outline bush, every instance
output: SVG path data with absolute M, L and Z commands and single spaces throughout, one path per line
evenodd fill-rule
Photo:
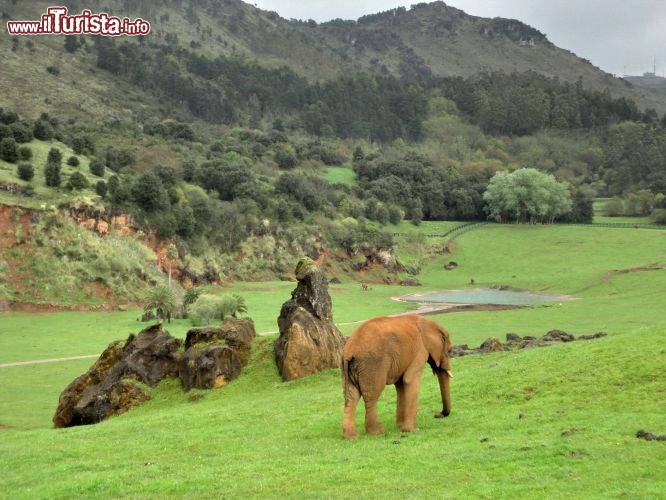
M 104 163 L 100 160 L 99 159 L 95 159 L 90 162 L 89 166 L 90 172 L 94 175 L 98 177 L 103 177 L 105 173 L 105 167 Z
M 279 167 L 284 169 L 293 168 L 298 164 L 298 159 L 294 148 L 291 144 L 287 143 L 282 143 L 275 146 L 274 157 L 275 161 Z
M 108 188 L 106 183 L 102 180 L 101 180 L 97 182 L 95 186 L 95 193 L 102 197 L 105 197 L 108 191 Z
M 74 172 L 70 177 L 67 184 L 67 188 L 73 190 L 79 190 L 87 188 L 89 186 L 89 182 L 83 174 L 79 172 Z
M 11 127 L 0 122 L 0 140 L 5 138 L 6 137 L 13 137 L 13 133 Z
M 603 211 L 604 215 L 611 217 L 616 217 L 624 215 L 625 211 L 624 201 L 619 197 L 616 196 L 609 200 L 604 204 Z
M 13 137 L 6 137 L 0 141 L 0 159 L 1 159 L 10 163 L 14 163 L 18 160 L 19 156 L 18 147 L 16 142 Z
M 93 155 L 95 152 L 95 147 L 94 140 L 87 136 L 77 136 L 72 139 L 71 144 L 72 148 L 77 155 Z
M 659 224 L 666 225 L 666 209 L 656 209 L 652 212 L 651 217 L 651 219 L 654 223 Z
M 48 162 L 46 166 L 44 171 L 45 179 L 46 186 L 51 187 L 59 187 L 61 184 L 61 166 L 57 163 Z
M 55 132 L 50 122 L 46 120 L 37 120 L 33 127 L 33 134 L 36 139 L 46 141 L 54 138 Z
M 32 159 L 33 155 L 32 149 L 28 146 L 23 146 L 19 147 L 18 154 L 19 152 L 19 159 L 21 160 L 28 161 Z
M 53 147 L 49 149 L 49 150 L 47 158 L 47 163 L 52 163 L 56 164 L 60 167 L 62 160 L 62 152 L 57 148 Z
M 230 316 L 234 317 L 238 314 L 247 312 L 247 308 L 244 299 L 238 295 L 213 296 L 205 294 L 200 296 L 189 309 L 189 316 L 194 326 L 208 325 L 212 321 L 222 321 L 225 317 Z
M 19 164 L 17 168 L 17 174 L 20 179 L 27 182 L 32 180 L 34 176 L 34 168 L 32 164 L 23 162 Z
M 80 160 L 75 156 L 70 156 L 67 161 L 67 165 L 74 167 L 78 167 L 80 164 Z
M 18 143 L 27 143 L 33 140 L 33 133 L 32 129 L 29 124 L 22 121 L 18 121 L 11 124 L 10 126 L 13 136 Z

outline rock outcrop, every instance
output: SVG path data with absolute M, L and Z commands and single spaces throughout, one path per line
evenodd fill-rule
M 97 423 L 112 415 L 121 414 L 150 398 L 149 394 L 138 385 L 137 381 L 152 387 L 156 386 L 163 378 L 178 376 L 179 350 L 182 342 L 173 337 L 158 324 L 145 329 L 136 335 L 132 335 L 124 342 L 111 343 L 91 368 L 87 372 L 76 379 L 64 390 L 59 399 L 59 403 L 53 419 L 54 426 L 58 428 Z
M 493 337 L 486 340 L 477 348 L 469 348 L 466 344 L 454 346 L 451 353 L 452 357 L 466 356 L 472 354 L 484 354 L 505 351 L 510 351 L 516 349 L 526 349 L 540 347 L 545 347 L 578 340 L 592 340 L 605 337 L 607 334 L 603 332 L 599 332 L 591 335 L 583 335 L 577 338 L 572 335 L 560 330 L 551 330 L 547 334 L 540 338 L 529 336 L 522 337 L 514 333 L 507 333 L 505 344 Z
M 112 415 L 119 415 L 151 398 L 140 384 L 144 384 L 154 388 L 163 378 L 180 376 L 184 389 L 199 388 L 205 389 L 220 387 L 239 376 L 242 368 L 249 362 L 252 342 L 256 334 L 253 321 L 249 318 L 228 318 L 218 327 L 191 329 L 187 334 L 185 342 L 186 353 L 182 353 L 183 342 L 173 337 L 158 324 L 145 329 L 136 335 L 132 335 L 125 341 L 111 343 L 90 369 L 71 383 L 62 393 L 53 419 L 54 427 L 59 428 L 98 423 Z
M 242 367 L 249 362 L 252 342 L 256 335 L 253 321 L 249 318 L 237 319 L 229 316 L 219 327 L 194 328 L 187 332 L 185 343 L 186 353 L 181 357 L 180 368 L 180 376 L 184 389 L 188 391 L 193 388 L 206 389 L 221 387 L 240 375 Z
M 332 312 L 332 303 L 328 290 L 328 282 L 323 272 L 312 259 L 305 258 L 298 262 L 295 272 L 298 283 L 290 300 L 284 303 L 277 320 L 280 334 L 274 345 L 276 363 L 282 379 L 286 381 L 301 378 L 325 369 L 339 367 L 345 338 L 333 323 Z

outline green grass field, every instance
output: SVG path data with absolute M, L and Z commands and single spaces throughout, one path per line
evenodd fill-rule
M 573 295 L 576 300 L 504 311 L 460 312 L 433 316 L 451 331 L 454 343 L 475 346 L 491 335 L 503 340 L 506 332 L 540 336 L 557 327 L 577 336 L 605 330 L 609 337 L 541 349 L 453 359 L 452 416 L 441 421 L 431 418 L 440 405 L 436 380 L 426 369 L 421 391 L 418 433 L 401 434 L 394 425 L 395 391 L 388 386 L 378 408 L 387 434 L 348 442 L 341 440 L 342 396 L 339 370 L 333 369 L 290 383 L 281 382 L 271 355 L 280 305 L 288 299 L 294 283 L 236 283 L 229 289 L 244 296 L 259 333 L 253 360 L 240 377 L 222 390 L 194 392 L 203 397 L 195 401 L 181 391 L 178 381 L 166 381 L 153 390 L 153 399 L 141 407 L 97 425 L 60 430 L 50 429 L 59 393 L 95 359 L 0 368 L 0 497 L 15 498 L 239 498 L 661 498 L 666 493 L 666 445 L 635 438 L 638 429 L 666 435 L 666 402 L 664 286 L 666 282 L 666 230 L 620 229 L 588 227 L 491 225 L 465 234 L 456 240 L 453 254 L 431 255 L 419 277 L 424 286 L 416 289 L 375 284 L 365 293 L 355 281 L 331 286 L 335 321 L 349 334 L 362 319 L 415 307 L 390 298 L 417 291 L 469 288 L 472 276 L 476 287 L 499 285 Z M 0 363 L 98 354 L 110 343 L 142 328 L 135 311 L 110 313 L 4 314 L 0 317 Z M 183 320 L 166 326 L 171 333 L 182 338 L 190 326 Z M 460 263 L 455 271 L 442 269 L 450 259 Z M 362 429 L 363 410 L 356 416 Z
M 34 177 L 30 182 L 22 181 L 17 174 L 17 167 L 21 160 L 15 163 L 9 163 L 0 159 L 0 183 L 16 184 L 24 188 L 31 186 L 35 194 L 30 198 L 20 197 L 20 205 L 26 207 L 37 208 L 43 205 L 56 205 L 68 197 L 63 194 L 69 177 L 75 172 L 79 172 L 85 176 L 89 183 L 89 188 L 77 192 L 80 196 L 97 197 L 95 193 L 95 184 L 102 179 L 91 174 L 89 169 L 90 159 L 83 155 L 76 155 L 70 147 L 56 140 L 44 141 L 34 139 L 29 143 L 18 146 L 27 146 L 32 150 L 33 158 L 27 162 L 34 166 Z M 48 153 L 51 148 L 59 149 L 62 153 L 61 176 L 61 189 L 48 188 L 45 183 L 44 168 L 47 162 Z M 0 190 L 0 203 L 12 206 L 18 203 L 16 197 Z M 72 156 L 76 156 L 81 164 L 75 167 L 68 165 L 67 160 Z M 108 169 L 104 180 L 108 180 Z
M 352 168 L 346 167 L 326 167 L 326 173 L 324 177 L 328 182 L 333 183 L 339 183 L 348 185 L 353 186 L 357 185 L 356 175 Z

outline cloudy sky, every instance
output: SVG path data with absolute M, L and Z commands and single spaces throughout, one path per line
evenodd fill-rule
M 445 0 L 446 4 L 460 9 L 469 14 L 484 17 L 501 17 L 517 19 L 540 30 L 557 46 L 571 51 L 606 71 L 619 76 L 626 74 L 634 75 L 653 70 L 655 56 L 658 75 L 666 76 L 666 0 Z M 355 19 L 363 15 L 384 11 L 400 6 L 409 7 L 421 0 L 413 0 L 408 2 L 391 0 L 307 0 L 300 2 L 289 0 L 245 0 L 262 9 L 276 11 L 284 18 L 311 19 L 321 22 L 336 18 Z

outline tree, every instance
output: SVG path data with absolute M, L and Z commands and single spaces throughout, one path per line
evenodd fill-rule
M 156 316 L 162 320 L 166 319 L 170 324 L 171 317 L 173 312 L 176 308 L 176 297 L 174 291 L 167 286 L 160 286 L 151 290 L 146 297 L 144 303 L 144 311 L 146 312 L 155 310 Z
M 135 201 L 138 206 L 147 212 L 155 212 L 167 208 L 169 205 L 168 195 L 158 175 L 153 171 L 148 171 L 138 178 L 132 189 L 132 193 Z
M 558 217 L 570 212 L 572 205 L 571 197 L 567 186 L 559 182 L 551 175 L 542 173 L 532 168 L 524 168 L 511 173 L 507 172 L 498 172 L 490 181 L 487 189 L 483 196 L 486 203 L 485 209 L 489 218 L 501 222 L 507 222 L 511 221 L 535 223 L 542 222 L 552 223 Z
M 167 261 L 168 267 L 168 287 L 171 288 L 172 270 L 172 264 L 178 257 L 178 251 L 176 246 L 172 242 L 166 249 L 165 256 Z

